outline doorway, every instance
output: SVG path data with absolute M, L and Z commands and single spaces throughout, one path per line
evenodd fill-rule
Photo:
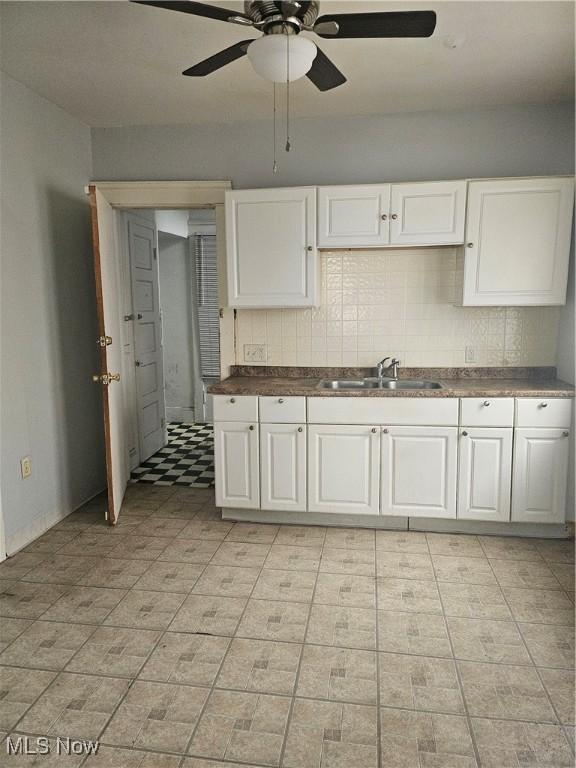
M 125 241 L 125 270 L 130 288 L 125 291 L 126 311 L 124 318 L 127 325 L 126 365 L 133 361 L 133 376 L 125 376 L 127 401 L 132 402 L 133 420 L 130 453 L 131 482 L 208 488 L 214 484 L 213 436 L 211 399 L 206 388 L 220 376 L 220 349 L 216 217 L 214 208 L 131 210 L 122 213 L 122 234 Z

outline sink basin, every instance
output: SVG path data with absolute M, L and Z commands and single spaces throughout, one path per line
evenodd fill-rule
M 321 380 L 317 386 L 322 389 L 341 390 L 367 390 L 380 389 L 403 390 L 420 390 L 441 389 L 442 385 L 436 382 L 406 379 L 397 380 L 389 379 L 366 378 L 364 379 L 337 379 L 333 380 L 329 379 Z

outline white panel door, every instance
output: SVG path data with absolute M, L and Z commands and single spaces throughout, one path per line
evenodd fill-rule
M 391 190 L 390 215 L 390 244 L 407 245 L 460 244 L 464 242 L 467 181 L 441 181 L 427 183 L 393 184 Z
M 574 180 L 565 178 L 543 178 L 470 182 L 468 195 L 463 305 L 544 305 L 565 304 L 574 194 Z
M 466 519 L 505 522 L 510 520 L 510 506 L 512 459 L 512 428 L 466 428 L 460 432 L 458 495 L 458 519 Z
M 140 460 L 141 464 L 166 444 L 167 438 L 165 427 L 165 401 L 161 318 L 159 294 L 159 272 L 157 256 L 157 234 L 155 224 L 132 214 L 128 214 L 128 238 L 131 274 L 132 306 L 134 329 L 134 351 L 136 370 L 136 385 L 138 432 Z
M 260 503 L 259 482 L 259 448 L 258 425 L 239 422 L 220 422 L 214 424 L 215 458 L 215 484 L 216 506 L 223 507 L 258 509 Z
M 456 518 L 457 452 L 458 429 L 454 427 L 390 427 L 382 429 L 381 470 L 381 514 L 421 517 Z
M 306 511 L 306 429 L 305 425 L 287 424 L 261 424 L 260 429 L 260 467 L 261 489 L 261 508 L 267 510 L 283 510 Z
M 569 450 L 569 432 L 560 429 L 519 428 L 515 430 L 514 443 L 512 499 L 512 520 L 518 522 L 553 523 L 561 523 L 565 522 L 567 481 Z
M 318 191 L 318 246 L 323 247 L 358 247 L 387 245 L 389 241 L 389 218 L 390 184 L 380 185 L 342 186 L 320 187 Z
M 316 247 L 316 189 L 303 188 L 249 190 L 234 190 L 226 193 L 226 229 L 229 305 L 235 307 L 295 307 L 312 306 L 317 302 L 318 282 L 318 259 Z
M 378 515 L 379 511 L 379 456 L 380 450 L 379 429 L 375 427 L 357 426 L 332 426 L 308 425 L 308 510 L 314 512 L 370 514 Z

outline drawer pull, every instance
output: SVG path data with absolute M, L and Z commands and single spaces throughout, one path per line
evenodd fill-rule
M 236 402 L 235 398 L 231 398 L 229 402 L 232 404 L 234 404 Z
M 249 428 L 250 431 L 253 431 L 254 429 L 254 425 L 250 425 Z
M 301 433 L 302 431 L 303 433 L 303 427 L 298 427 L 298 430 L 297 431 Z
M 482 403 L 483 407 L 489 407 L 491 405 L 490 401 L 486 400 Z
M 541 408 L 545 408 L 548 407 L 548 403 L 544 402 L 543 401 L 540 405 Z
M 283 404 L 284 403 L 284 399 L 283 398 L 279 398 L 278 401 L 279 404 Z
M 563 433 L 563 437 L 569 437 L 569 433 L 570 434 L 568 431 L 564 431 Z
M 466 431 L 464 431 L 460 434 L 462 434 L 462 436 L 468 436 L 468 432 Z

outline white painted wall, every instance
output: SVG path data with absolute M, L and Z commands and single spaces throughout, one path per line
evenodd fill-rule
M 291 134 L 293 150 L 290 154 L 279 152 L 279 174 L 272 174 L 272 120 L 221 124 L 144 126 L 92 129 L 94 178 L 103 180 L 228 179 L 238 188 L 396 181 L 411 181 L 475 177 L 537 175 L 572 173 L 574 166 L 574 121 L 573 104 L 517 107 L 502 107 L 471 112 L 426 112 L 355 117 L 294 119 Z
M 99 389 L 90 380 L 97 367 L 96 328 L 89 208 L 83 188 L 91 174 L 90 128 L 4 74 L 0 80 L 2 104 L 1 115 L 1 341 L 2 345 L 1 396 L 1 497 L 8 553 L 15 551 L 105 487 L 105 481 Z M 20 480 L 19 458 L 28 455 L 32 461 L 32 476 L 26 480 Z
M 155 220 L 158 231 L 184 238 L 188 237 L 188 211 L 184 210 L 157 210 L 155 213 Z
M 162 312 L 166 411 L 168 421 L 193 421 L 194 397 L 194 382 L 191 293 L 192 287 L 192 277 L 187 239 L 159 232 L 160 303 Z

